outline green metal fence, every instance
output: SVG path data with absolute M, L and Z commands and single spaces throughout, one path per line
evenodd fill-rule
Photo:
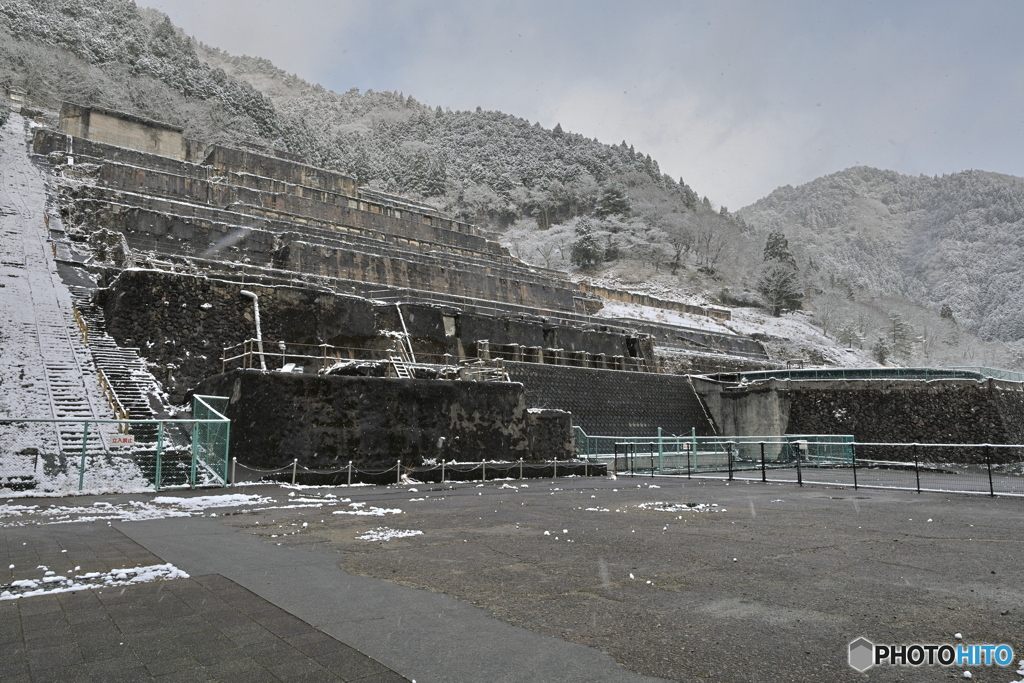
M 230 433 L 230 421 L 224 414 L 230 400 L 226 397 L 193 395 L 193 413 L 195 434 L 193 439 L 192 480 L 196 482 L 197 468 L 201 467 L 210 475 L 225 485 L 228 480 L 229 449 Z
M 199 396 L 195 398 L 193 419 L 146 420 L 17 419 L 0 417 L 0 490 L 54 492 L 90 491 L 109 492 L 171 487 L 225 485 L 227 480 L 230 423 L 220 410 L 228 399 Z
M 707 437 L 694 434 L 665 436 L 661 429 L 654 437 L 589 436 L 579 427 L 574 427 L 578 457 L 608 464 L 609 471 L 657 474 L 693 474 L 702 472 L 739 471 L 753 469 L 792 467 L 798 462 L 805 467 L 830 467 L 851 465 L 855 456 L 852 435 L 808 435 Z
M 793 380 L 842 380 L 887 379 L 929 380 L 944 379 L 964 379 L 981 381 L 989 378 L 1014 382 L 1024 382 L 1024 373 L 979 366 L 966 366 L 962 367 L 932 368 L 928 367 L 886 368 L 827 368 L 756 371 L 737 373 L 743 380 L 754 381 L 770 379 Z

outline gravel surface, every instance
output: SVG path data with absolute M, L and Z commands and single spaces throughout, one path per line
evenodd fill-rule
M 778 485 L 621 478 L 617 481 L 575 479 L 496 482 L 474 485 L 300 490 L 295 496 L 313 501 L 331 493 L 390 512 L 380 517 L 331 513 L 339 507 L 280 508 L 225 517 L 227 523 L 264 536 L 269 542 L 339 551 L 346 571 L 447 594 L 486 609 L 505 622 L 602 650 L 636 673 L 684 681 L 804 681 L 865 679 L 847 666 L 847 643 L 862 635 L 876 643 L 1008 643 L 1015 648 L 1015 662 L 1023 655 L 1020 553 L 1024 537 L 1022 500 Z M 965 667 L 880 667 L 867 672 L 873 681 L 959 679 Z M 1016 681 L 1015 667 L 968 667 L 977 681 Z

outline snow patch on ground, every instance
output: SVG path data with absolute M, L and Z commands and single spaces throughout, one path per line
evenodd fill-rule
M 719 507 L 718 504 L 692 503 L 647 502 L 634 506 L 639 509 L 673 513 L 680 512 L 724 512 L 727 510 Z
M 11 600 L 26 597 L 110 587 L 126 586 L 157 581 L 189 578 L 188 574 L 169 563 L 142 567 L 116 569 L 105 573 L 91 572 L 74 576 L 66 576 L 58 575 L 44 567 L 40 567 L 44 572 L 44 576 L 39 579 L 27 579 L 17 580 L 5 585 L 0 585 L 0 600 Z
M 805 311 L 798 311 L 775 317 L 761 309 L 751 308 L 732 308 L 732 320 L 722 323 L 733 333 L 745 336 L 757 336 L 773 359 L 779 361 L 798 358 L 807 361 L 808 367 L 825 365 L 840 367 L 878 367 L 878 363 L 873 359 L 870 349 L 845 349 L 837 340 L 827 337 L 820 328 L 812 322 L 812 313 Z
M 277 502 L 270 498 L 257 495 L 234 494 L 212 496 L 188 497 L 159 496 L 149 501 L 130 501 L 123 503 L 96 502 L 91 505 L 66 506 L 56 505 L 22 505 L 7 503 L 0 506 L 0 527 L 5 527 L 100 521 L 136 521 L 174 517 L 186 517 L 201 513 L 207 509 L 261 505 Z
M 380 508 L 373 506 L 365 509 L 366 503 L 350 503 L 351 510 L 337 510 L 332 512 L 332 514 L 339 515 L 372 516 L 384 517 L 387 514 L 401 514 L 403 510 L 399 509 Z
M 380 527 L 366 532 L 362 535 L 355 537 L 360 540 L 373 541 L 388 541 L 394 538 L 402 538 L 411 537 L 424 534 L 419 530 L 403 530 L 391 529 L 387 527 Z
M 595 316 L 617 319 L 622 318 L 680 326 L 725 334 L 733 334 L 733 332 L 714 319 L 705 316 L 689 314 L 677 311 L 610 300 L 605 300 L 603 308 Z

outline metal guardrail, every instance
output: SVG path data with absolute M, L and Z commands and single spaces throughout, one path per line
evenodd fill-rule
M 589 447 L 593 452 L 579 454 L 592 462 L 607 464 L 610 473 L 621 476 L 676 477 L 836 486 L 858 490 L 862 488 L 1024 497 L 1024 444 L 960 444 L 936 443 L 856 442 L 851 436 L 787 435 L 783 437 L 596 437 L 587 435 L 576 427 L 577 447 Z
M 128 410 L 124 408 L 108 379 L 102 369 L 97 368 L 97 376 L 101 389 L 116 417 L 121 420 L 129 420 L 130 416 Z
M 1013 382 L 1024 382 L 1024 373 L 980 366 L 960 366 L 943 368 L 920 367 L 914 368 L 828 368 L 755 371 L 735 373 L 741 380 L 756 381 L 774 379 L 799 381 L 804 380 L 851 380 L 874 379 L 903 379 L 916 380 L 961 379 L 976 380 L 995 379 Z
M 477 358 L 458 359 L 453 354 L 434 354 L 416 352 L 420 362 L 412 362 L 405 357 L 405 364 L 414 371 L 418 367 L 457 367 L 466 372 L 490 376 L 496 374 L 505 375 L 505 361 L 637 372 L 655 372 L 643 358 L 612 356 L 534 347 L 526 347 L 515 344 L 491 344 L 485 339 L 477 342 Z M 295 372 L 305 371 L 307 366 L 320 371 L 336 363 L 348 361 L 390 361 L 391 355 L 408 353 L 401 348 L 376 348 L 344 347 L 325 344 L 316 345 L 263 341 L 261 352 L 258 339 L 249 339 L 222 350 L 222 372 L 237 368 L 251 369 L 261 366 L 261 359 L 269 370 Z M 393 346 L 404 346 L 403 340 L 395 337 Z

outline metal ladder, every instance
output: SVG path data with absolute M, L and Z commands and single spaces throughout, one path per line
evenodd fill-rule
M 410 370 L 405 360 L 399 356 L 395 355 L 390 355 L 390 361 L 394 368 L 396 373 L 399 378 L 408 379 L 412 378 Z

